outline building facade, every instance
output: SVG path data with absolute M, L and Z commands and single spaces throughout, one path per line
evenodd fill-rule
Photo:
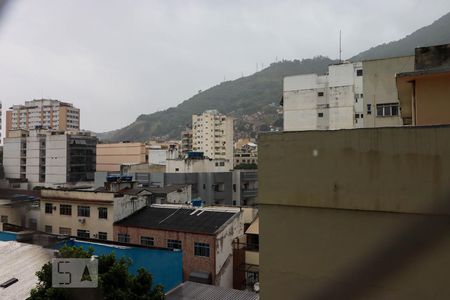
M 114 237 L 116 241 L 151 246 L 179 249 L 183 254 L 183 277 L 185 281 L 193 281 L 232 288 L 233 283 L 233 256 L 232 243 L 233 239 L 243 234 L 243 228 L 242 215 L 239 209 L 211 208 L 194 209 L 190 208 L 163 206 L 147 207 L 124 219 L 114 224 Z
M 427 47 L 415 48 L 415 67 L 414 71 L 399 73 L 396 77 L 402 111 L 401 115 L 405 124 L 417 126 L 424 125 L 437 125 L 450 124 L 450 105 L 449 101 L 450 89 L 450 44 Z
M 188 130 L 182 131 L 181 136 L 181 155 L 186 155 L 188 152 L 193 150 L 193 134 L 191 129 L 186 129 Z
M 103 240 L 113 240 L 113 223 L 126 217 L 147 205 L 148 200 L 146 196 L 121 194 L 116 192 L 102 191 L 55 190 L 49 189 L 45 189 L 41 191 L 41 197 L 39 230 L 48 233 L 75 236 L 82 238 L 91 238 Z
M 69 132 L 38 130 L 14 130 L 10 132 L 10 136 L 4 139 L 4 156 L 3 154 L 5 178 L 26 180 L 33 185 L 45 184 L 54 185 L 88 181 L 94 181 L 97 138 L 88 132 Z
M 284 131 L 315 130 L 329 130 L 351 128 L 359 128 L 364 126 L 363 105 L 363 77 L 362 63 L 345 63 L 329 66 L 328 74 L 320 76 L 316 74 L 309 74 L 285 77 L 283 87 Z
M 205 157 L 213 159 L 224 159 L 233 162 L 233 134 L 234 136 L 233 122 L 234 122 L 232 118 L 221 114 L 216 110 L 209 110 L 201 114 L 192 116 L 192 150 L 194 151 L 203 152 Z
M 148 162 L 148 157 L 146 151 L 146 147 L 144 143 L 108 143 L 106 144 L 97 144 L 96 153 L 96 171 L 101 171 L 116 172 L 120 171 L 121 165 L 132 164 L 142 164 Z
M 260 135 L 260 152 L 259 177 L 261 184 L 259 199 L 260 228 L 260 295 L 263 299 L 424 299 L 434 295 L 438 299 L 450 298 L 450 288 L 446 279 L 450 274 L 450 241 L 446 238 L 450 226 L 447 220 L 450 213 L 448 198 L 450 194 L 450 161 L 449 126 L 429 126 L 425 127 L 391 127 L 354 130 L 290 132 Z
M 48 99 L 40 99 L 38 100 L 26 101 L 24 105 L 13 105 L 6 113 L 6 135 L 8 138 L 10 130 L 15 130 L 22 129 L 26 130 L 40 128 L 75 131 L 80 129 L 80 110 L 69 103 Z
M 363 61 L 363 66 L 364 74 L 363 79 L 364 101 L 364 127 L 380 127 L 403 126 L 403 121 L 401 117 L 403 108 L 399 107 L 399 97 L 395 79 L 397 73 L 408 72 L 414 70 L 414 56 L 405 56 L 403 57 L 397 57 L 373 60 Z

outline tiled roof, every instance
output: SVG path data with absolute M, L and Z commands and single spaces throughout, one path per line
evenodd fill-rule
M 179 208 L 168 208 L 146 207 L 126 218 L 115 223 L 115 225 L 130 227 L 167 230 L 198 233 L 213 234 L 221 227 L 238 214 L 234 212 L 230 212 L 210 211 L 201 209 Z

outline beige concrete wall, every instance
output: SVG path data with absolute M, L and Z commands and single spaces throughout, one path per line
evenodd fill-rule
M 427 125 L 450 124 L 450 72 L 445 75 L 424 77 L 422 78 L 418 78 L 415 83 L 416 91 L 415 98 L 416 96 L 416 125 Z
M 375 127 L 400 126 L 403 124 L 400 115 L 395 117 L 377 117 L 376 104 L 387 103 L 398 103 L 398 95 L 395 77 L 397 73 L 414 71 L 414 56 L 404 56 L 377 60 L 363 61 L 363 89 L 364 111 L 364 127 Z M 367 104 L 371 104 L 371 113 L 369 116 L 367 109 Z
M 449 299 L 450 291 L 446 278 L 450 276 L 450 241 L 447 237 L 450 230 L 449 216 L 450 180 L 450 127 L 426 127 L 400 128 L 359 129 L 334 131 L 265 134 L 260 136 L 259 198 L 260 208 L 260 269 L 261 299 Z
M 145 144 L 141 143 L 115 143 L 113 144 L 98 144 L 96 152 L 97 156 L 96 161 L 97 165 L 96 170 L 99 171 L 120 171 L 120 164 L 138 164 L 146 162 L 146 153 Z

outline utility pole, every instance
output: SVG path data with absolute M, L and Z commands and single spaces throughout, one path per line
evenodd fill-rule
M 341 39 L 341 29 L 339 32 L 339 60 L 341 64 L 342 62 L 342 54 Z

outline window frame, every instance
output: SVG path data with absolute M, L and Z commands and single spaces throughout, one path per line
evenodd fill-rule
M 90 217 L 90 206 L 78 205 L 77 208 L 77 216 L 80 217 Z
M 68 204 L 60 204 L 60 210 L 59 208 L 60 215 L 72 216 L 72 205 Z M 63 208 L 64 206 L 64 210 Z
M 81 238 L 85 238 L 89 239 L 90 237 L 90 231 L 85 229 L 77 229 L 77 237 Z
M 177 249 L 181 250 L 182 248 L 182 242 L 181 240 L 167 239 L 167 248 L 172 249 Z
M 107 232 L 98 232 L 98 236 L 97 236 L 99 240 L 107 240 Z M 102 238 L 103 237 L 105 238 Z
M 98 210 L 98 218 L 101 219 L 108 219 L 108 208 L 106 207 L 99 207 Z M 102 215 L 104 211 L 106 217 L 103 217 Z
M 154 237 L 148 236 L 140 236 L 140 244 L 144 246 L 154 246 Z M 146 242 L 143 241 L 146 240 Z
M 53 214 L 53 204 L 51 203 L 45 203 L 45 214 Z
M 210 247 L 209 243 L 195 242 L 194 243 L 194 256 L 205 257 L 210 257 Z
M 376 104 L 376 116 L 379 117 L 396 117 L 400 115 L 399 103 L 378 103 L 380 104 Z M 394 112 L 394 108 L 395 110 L 395 115 Z M 381 110 L 381 114 L 380 112 Z
M 117 241 L 123 243 L 130 243 L 130 235 L 126 233 L 118 233 L 117 236 Z

